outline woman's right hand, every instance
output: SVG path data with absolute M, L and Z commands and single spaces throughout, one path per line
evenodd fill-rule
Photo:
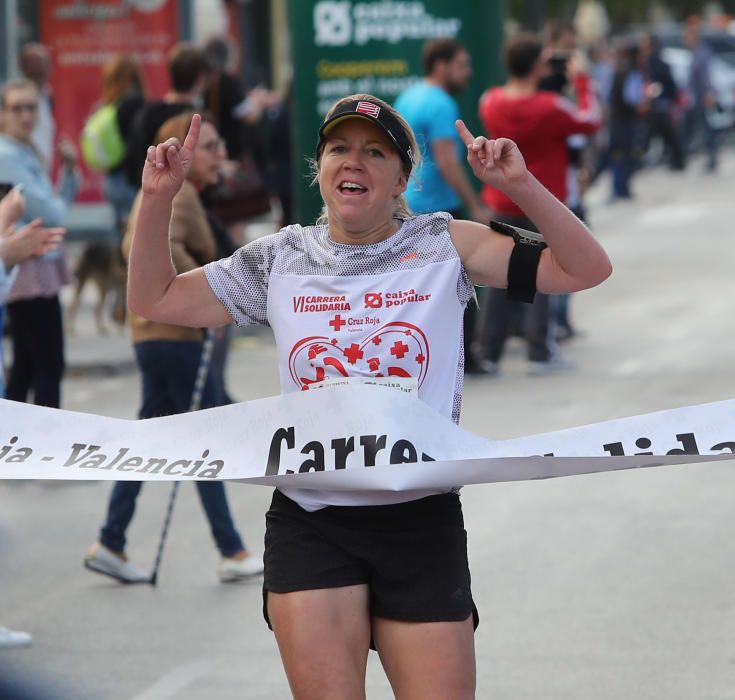
M 25 209 L 25 200 L 22 194 L 19 185 L 11 189 L 0 201 L 0 232 L 8 227 L 12 226 L 22 215 Z
M 63 241 L 66 230 L 58 227 L 48 228 L 44 227 L 41 219 L 37 219 L 16 231 L 13 226 L 0 234 L 0 257 L 7 268 L 21 263 L 30 258 L 45 255 L 59 246 Z
M 148 148 L 142 176 L 142 189 L 144 194 L 173 199 L 181 187 L 186 178 L 192 162 L 194 151 L 197 146 L 201 124 L 201 116 L 196 113 L 192 119 L 190 128 L 183 145 L 175 138 L 171 138 L 160 144 Z

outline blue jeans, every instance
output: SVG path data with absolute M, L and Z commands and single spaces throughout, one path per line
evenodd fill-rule
M 636 128 L 634 123 L 626 120 L 621 120 L 610 125 L 610 166 L 612 177 L 612 193 L 615 198 L 631 198 L 630 181 L 635 169 Z
M 202 343 L 177 341 L 146 341 L 134 344 L 136 359 L 141 370 L 143 395 L 139 418 L 149 418 L 187 412 L 189 408 L 202 350 Z M 231 556 L 245 548 L 232 520 L 223 483 L 219 481 L 204 482 L 198 481 L 196 486 L 217 547 L 223 557 Z M 126 542 L 125 533 L 134 515 L 136 500 L 141 488 L 142 482 L 116 482 L 111 494 L 105 523 L 101 530 L 100 541 L 103 545 L 115 551 L 124 551 Z M 209 408 L 222 404 L 212 374 L 208 372 L 200 408 Z
M 127 177 L 123 171 L 115 171 L 105 175 L 103 183 L 103 188 L 105 196 L 113 209 L 116 229 L 121 235 L 123 234 L 122 227 L 123 222 L 128 219 L 137 191 L 128 181 Z
M 716 131 L 711 125 L 707 116 L 707 110 L 700 100 L 691 109 L 687 116 L 687 120 L 690 131 L 689 138 L 691 142 L 693 136 L 700 132 L 703 138 L 703 142 L 707 155 L 707 168 L 711 170 L 715 169 L 717 165 L 717 157 L 719 136 Z

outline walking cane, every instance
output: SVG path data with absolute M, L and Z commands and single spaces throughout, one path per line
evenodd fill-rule
M 213 329 L 207 329 L 202 351 L 188 412 L 199 410 L 206 381 L 209 370 L 214 347 L 214 333 Z M 159 543 L 153 569 L 148 582 L 153 586 L 157 585 L 157 578 L 162 558 L 164 548 L 180 484 L 179 480 L 175 481 L 172 487 L 166 511 Z

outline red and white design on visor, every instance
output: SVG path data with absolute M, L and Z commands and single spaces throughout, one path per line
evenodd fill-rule
M 357 105 L 355 111 L 358 113 L 362 113 L 377 119 L 380 112 L 380 106 L 374 104 L 366 101 L 360 101 Z
M 375 330 L 361 342 L 357 339 L 349 338 L 349 345 L 340 345 L 338 339 L 325 336 L 310 336 L 295 343 L 289 355 L 289 370 L 292 381 L 302 390 L 307 390 L 310 385 L 327 379 L 353 376 L 372 377 L 390 377 L 417 378 L 419 389 L 426 376 L 429 365 L 429 346 L 427 338 L 423 331 L 415 325 L 403 322 L 391 322 Z

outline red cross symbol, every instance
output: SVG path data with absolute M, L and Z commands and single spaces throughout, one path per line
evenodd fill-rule
M 381 337 L 377 336 L 372 339 L 372 343 L 375 345 L 378 345 L 382 343 Z
M 363 358 L 364 354 L 359 345 L 354 343 L 348 348 L 342 351 L 349 363 L 354 365 L 358 360 Z
M 425 359 L 424 355 L 421 353 L 419 353 L 416 357 L 415 359 L 418 364 L 420 365 L 424 363 Z
M 338 313 L 334 318 L 334 319 L 330 321 L 328 325 L 332 326 L 334 328 L 335 332 L 339 332 L 341 327 L 347 323 L 345 322 Z
M 367 359 L 369 369 L 372 371 L 377 371 L 380 367 L 380 359 L 376 357 L 375 357 Z
M 409 347 L 400 340 L 395 342 L 391 348 L 390 353 L 394 355 L 398 359 L 402 359 L 409 349 Z

